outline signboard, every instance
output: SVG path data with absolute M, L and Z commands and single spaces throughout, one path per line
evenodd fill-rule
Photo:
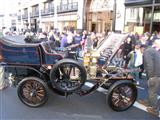
M 125 0 L 126 3 L 131 3 L 144 2 L 151 2 L 153 0 Z

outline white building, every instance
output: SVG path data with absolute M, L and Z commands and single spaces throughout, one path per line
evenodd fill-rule
M 16 27 L 17 17 L 16 13 L 17 9 L 17 2 L 15 0 L 9 1 L 8 0 L 4 1 L 1 0 L 0 3 L 1 1 L 0 8 L 0 29 L 5 28 L 10 29 L 14 29 L 15 31 Z
M 70 28 L 72 27 L 78 29 L 82 29 L 83 27 L 83 9 L 84 0 L 29 0 L 31 1 L 25 0 L 21 0 L 19 1 L 18 20 L 18 28 L 21 29 L 28 29 L 26 28 L 32 29 L 36 31 L 40 28 L 47 32 L 53 27 L 54 28 L 58 28 L 61 32 L 64 27 Z
M 7 14 L 3 15 L 5 14 L 0 15 L 0 28 L 1 30 L 5 28 L 12 30 L 16 30 L 16 28 L 17 16 L 14 12 L 14 14 Z

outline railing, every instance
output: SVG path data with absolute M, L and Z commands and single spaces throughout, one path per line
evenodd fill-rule
M 65 4 L 58 6 L 57 7 L 57 13 L 70 12 L 79 10 L 78 9 L 78 2 L 74 2 L 74 3 Z
M 21 20 L 21 15 L 18 15 L 18 20 Z
M 42 16 L 54 14 L 54 7 L 53 7 L 49 9 L 45 9 L 41 11 Z

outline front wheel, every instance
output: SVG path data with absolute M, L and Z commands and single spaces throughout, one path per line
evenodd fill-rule
M 137 89 L 136 87 L 132 82 L 128 81 L 119 81 L 115 83 L 114 83 L 112 87 L 109 90 L 107 98 L 108 103 L 111 108 L 116 111 L 124 111 L 130 108 L 134 103 L 137 97 Z
M 38 107 L 44 104 L 48 99 L 48 89 L 46 85 L 43 81 L 43 80 L 40 79 L 36 77 L 27 77 L 23 79 L 18 85 L 17 91 L 19 99 L 26 105 L 30 107 Z

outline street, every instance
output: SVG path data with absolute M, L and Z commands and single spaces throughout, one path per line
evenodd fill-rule
M 82 97 L 75 95 L 68 96 L 67 98 L 59 96 L 50 91 L 49 95 L 49 99 L 47 103 L 44 105 L 38 108 L 30 108 L 21 103 L 21 102 L 18 97 L 16 92 L 16 88 L 9 88 L 3 91 L 0 91 L 0 101 L 1 105 L 0 114 L 0 120 L 45 120 L 49 119 L 56 120 L 108 120 L 159 120 L 159 118 L 151 115 L 143 110 L 143 107 L 136 102 L 133 107 L 132 106 L 129 110 L 122 112 L 116 112 L 110 109 L 106 102 L 106 95 L 99 91 L 103 91 L 100 88 L 99 90 L 87 96 Z M 141 81 L 141 87 L 138 87 L 138 99 L 146 96 L 145 89 L 144 90 L 145 83 L 144 79 Z

